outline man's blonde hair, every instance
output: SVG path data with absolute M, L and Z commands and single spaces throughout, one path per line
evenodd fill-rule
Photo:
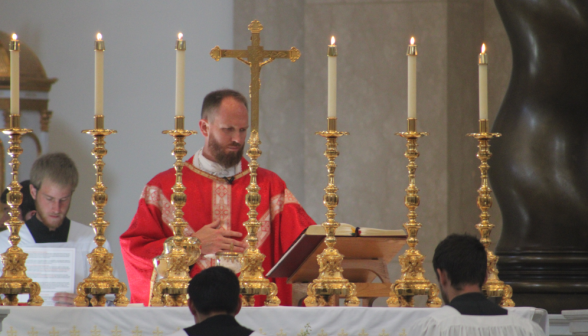
M 38 190 L 41 188 L 41 185 L 45 178 L 49 179 L 53 182 L 63 186 L 71 186 L 73 191 L 77 187 L 79 175 L 74 163 L 69 156 L 64 153 L 50 153 L 40 157 L 35 161 L 31 170 L 30 177 L 31 184 Z

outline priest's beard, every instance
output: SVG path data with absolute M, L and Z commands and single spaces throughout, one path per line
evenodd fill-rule
M 210 134 L 209 143 L 209 147 L 215 159 L 216 163 L 220 164 L 223 168 L 229 168 L 234 166 L 240 163 L 243 153 L 244 149 L 244 145 L 241 145 L 241 148 L 237 152 L 233 152 L 225 153 L 222 145 L 216 140 L 212 134 Z M 239 143 L 234 142 L 229 145 L 232 146 L 239 146 Z

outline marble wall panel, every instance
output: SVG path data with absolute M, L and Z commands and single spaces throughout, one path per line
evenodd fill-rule
M 417 5 L 405 3 L 369 4 L 307 5 L 305 19 L 305 49 L 308 56 L 305 60 L 306 142 L 306 192 L 307 210 L 314 218 L 324 216 L 324 208 L 321 204 L 322 190 L 326 184 L 325 159 L 322 155 L 325 147 L 323 139 L 312 135 L 311 131 L 324 129 L 326 125 L 326 45 L 331 34 L 338 35 L 338 122 L 340 130 L 351 131 L 351 136 L 340 138 L 337 178 L 340 200 L 337 210 L 339 220 L 361 226 L 388 228 L 401 228 L 407 212 L 403 200 L 408 182 L 404 155 L 406 141 L 393 133 L 406 130 L 406 48 L 411 35 L 416 36 L 419 50 L 417 74 L 418 80 L 420 129 L 431 132 L 431 136 L 420 140 L 421 156 L 418 160 L 417 185 L 421 188 L 422 202 L 418 212 L 425 228 L 421 232 L 424 241 L 446 234 L 446 197 L 447 193 L 446 160 L 447 155 L 446 138 L 446 64 L 445 19 L 437 14 L 445 11 L 445 3 L 421 3 Z
M 304 40 L 304 2 L 291 0 L 285 1 L 257 0 L 253 1 L 238 1 L 234 1 L 234 49 L 245 49 L 250 43 L 251 32 L 246 28 L 252 20 L 258 19 L 264 27 L 261 33 L 261 44 L 268 50 L 289 50 L 293 45 L 302 51 L 302 58 L 294 63 L 286 59 L 277 60 L 263 67 L 261 73 L 260 114 L 260 134 L 262 155 L 259 160 L 260 166 L 274 171 L 279 174 L 299 201 L 304 205 L 304 138 L 303 134 L 304 114 L 304 60 L 307 56 L 303 48 Z M 234 88 L 244 94 L 248 94 L 250 79 L 250 68 L 236 60 L 221 60 L 225 62 L 236 62 L 234 69 Z
M 478 57 L 483 40 L 482 24 L 483 20 L 483 3 L 479 1 L 469 1 L 465 2 L 448 2 L 448 28 L 447 33 L 448 69 L 447 90 L 448 144 L 448 192 L 447 196 L 448 206 L 448 233 L 478 233 L 474 225 L 479 222 L 479 210 L 476 203 L 477 199 L 477 190 L 480 185 L 479 161 L 476 157 L 477 149 L 477 140 L 466 136 L 467 133 L 478 132 L 479 109 L 478 92 Z

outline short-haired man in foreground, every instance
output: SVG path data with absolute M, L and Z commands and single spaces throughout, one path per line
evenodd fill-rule
M 190 282 L 188 289 L 189 298 L 188 303 L 190 311 L 194 317 L 196 324 L 192 326 L 174 333 L 170 336 L 239 336 L 262 335 L 242 326 L 236 321 L 235 317 L 241 309 L 241 299 L 239 296 L 239 282 L 235 274 L 229 269 L 219 266 L 215 266 L 204 270 L 195 276 Z
M 30 193 L 35 202 L 36 214 L 21 227 L 19 247 L 75 248 L 75 285 L 85 279 L 89 274 L 89 264 L 86 257 L 96 246 L 93 240 L 95 235 L 91 227 L 71 220 L 67 217 L 73 193 L 78 183 L 78 172 L 73 161 L 65 153 L 50 153 L 40 157 L 34 162 L 30 175 Z M 59 292 L 55 294 L 53 300 L 56 306 L 73 306 L 74 293 Z M 0 235 L 0 253 L 6 251 L 10 245 L 8 241 L 9 231 L 2 231 Z M 105 242 L 104 247 L 110 250 L 109 242 Z
M 530 320 L 514 315 L 508 315 L 508 310 L 504 309 L 487 299 L 481 290 L 487 276 L 487 256 L 485 248 L 478 239 L 472 236 L 452 234 L 438 244 L 434 254 L 433 264 L 446 305 L 429 316 L 416 320 L 408 332 L 409 336 L 425 335 L 429 336 L 438 335 L 480 335 L 515 335 L 519 336 L 545 335 L 540 326 Z

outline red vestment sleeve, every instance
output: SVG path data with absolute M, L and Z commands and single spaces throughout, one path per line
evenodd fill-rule
M 266 180 L 273 181 L 270 185 L 271 202 L 271 232 L 269 242 L 270 243 L 269 250 L 262 249 L 266 256 L 264 263 L 264 272 L 267 273 L 276 264 L 304 230 L 309 226 L 316 224 L 308 215 L 293 195 L 287 188 L 285 182 L 276 174 L 270 171 L 260 168 L 259 173 L 260 184 L 264 185 Z M 269 278 L 269 280 L 276 283 L 278 287 L 278 296 L 281 301 L 281 305 L 288 306 L 292 305 L 292 286 L 286 283 L 287 278 Z M 262 305 L 266 297 L 261 297 L 256 300 L 256 305 Z
M 131 303 L 143 303 L 147 306 L 150 299 L 150 294 L 151 278 L 154 270 L 153 259 L 162 253 L 164 240 L 173 234 L 171 230 L 161 219 L 162 217 L 160 208 L 154 205 L 159 202 L 159 197 L 162 197 L 161 190 L 157 184 L 152 184 L 154 178 L 145 188 L 139 203 L 138 209 L 131 223 L 129 228 L 120 238 L 121 249 L 126 269 L 131 295 Z
M 273 225 L 277 242 L 273 247 L 272 266 L 276 264 L 307 226 L 316 224 L 308 215 L 300 205 L 296 204 L 285 204 L 282 212 L 275 217 Z M 276 283 L 278 287 L 278 296 L 281 301 L 281 305 L 288 306 L 292 305 L 292 285 L 287 283 L 287 278 L 270 278 L 270 280 Z M 272 268 L 265 269 L 266 273 Z

